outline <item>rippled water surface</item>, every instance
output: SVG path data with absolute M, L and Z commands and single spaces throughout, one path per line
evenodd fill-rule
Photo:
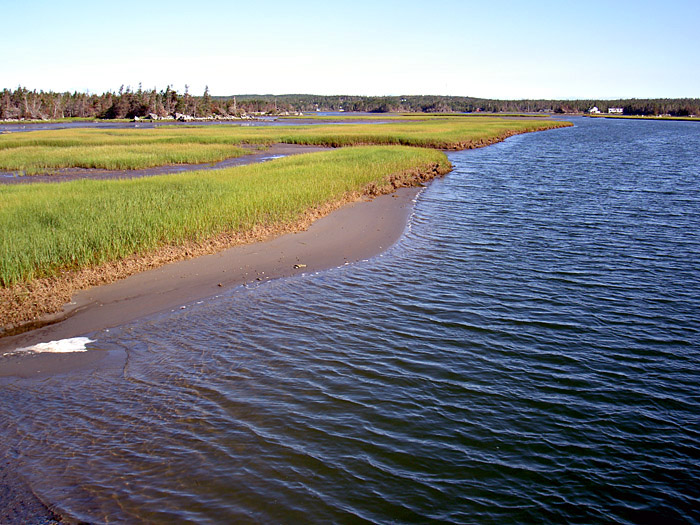
M 354 522 L 698 522 L 700 516 L 700 125 L 693 122 L 652 122 L 575 119 L 576 127 L 520 136 L 486 149 L 449 154 L 456 169 L 421 193 L 406 237 L 381 257 L 328 272 L 237 289 L 201 304 L 115 330 L 90 334 L 92 348 L 109 349 L 113 358 L 96 370 L 30 380 L 11 379 L 2 383 L 0 445 L 40 498 L 68 518 L 93 522 L 216 523 L 241 521 L 307 523 Z

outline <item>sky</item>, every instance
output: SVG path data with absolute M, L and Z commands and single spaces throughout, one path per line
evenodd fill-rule
M 0 0 L 3 28 L 0 32 L 0 88 L 101 93 L 125 87 L 163 90 L 167 86 L 201 96 L 206 86 L 213 95 L 255 94 L 384 95 L 450 95 L 505 99 L 541 98 L 552 99 L 700 98 L 700 0 L 635 1 L 621 0 L 579 2 L 519 0 L 456 1 L 451 0 L 266 1 L 246 2 L 211 0 L 79 1 Z

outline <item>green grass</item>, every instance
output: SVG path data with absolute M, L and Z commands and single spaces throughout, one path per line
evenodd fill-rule
M 502 112 L 479 112 L 477 113 L 421 113 L 417 114 L 411 113 L 400 113 L 404 117 L 409 117 L 415 115 L 424 115 L 430 118 L 450 118 L 454 117 L 473 118 L 483 118 L 487 117 L 492 118 L 506 118 L 510 117 L 527 118 L 546 118 L 551 116 L 550 114 L 542 113 L 534 113 L 514 112 L 510 113 Z
M 332 146 L 367 145 L 405 145 L 446 149 L 460 149 L 488 143 L 513 134 L 572 125 L 568 122 L 533 119 L 509 119 L 490 117 L 471 117 L 461 116 L 415 121 L 398 120 L 383 124 L 301 125 L 258 127 L 247 127 L 232 125 L 202 126 L 165 126 L 154 129 L 103 130 L 86 128 L 82 129 L 41 131 L 0 135 L 0 170 L 19 170 L 35 174 L 43 170 L 85 165 L 80 162 L 89 156 L 91 165 L 95 167 L 114 165 L 110 158 L 120 158 L 119 163 L 128 169 L 173 163 L 168 144 L 179 150 L 177 162 L 193 163 L 213 161 L 206 152 L 209 146 L 218 145 L 231 147 L 242 144 L 260 144 L 285 143 Z M 146 166 L 142 161 L 145 145 L 150 145 L 153 152 L 162 148 L 160 160 L 154 155 Z M 93 148 L 94 152 L 74 150 L 76 155 L 62 151 L 80 147 Z M 122 149 L 96 148 L 119 145 Z
M 406 120 L 419 121 L 432 120 L 437 118 L 437 114 L 419 113 L 368 113 L 364 114 L 342 113 L 335 115 L 321 115 L 314 113 L 308 112 L 302 115 L 285 115 L 277 116 L 278 120 L 289 121 L 299 120 L 330 121 L 334 122 L 341 121 L 356 122 L 369 121 L 379 121 Z
M 530 120 L 513 120 L 497 118 L 464 118 L 456 117 L 413 122 L 394 122 L 383 124 L 353 124 L 329 126 L 319 125 L 310 126 L 280 127 L 258 131 L 261 139 L 274 138 L 276 142 L 282 142 L 302 144 L 317 144 L 337 147 L 360 144 L 385 144 L 405 145 L 443 149 L 462 149 L 487 143 L 504 138 L 512 134 L 568 126 L 572 124 L 565 122 Z M 250 141 L 256 141 L 251 135 Z
M 159 143 L 145 143 L 147 144 L 72 146 L 30 146 L 0 149 L 0 166 L 6 170 L 17 170 L 29 175 L 48 172 L 65 167 L 89 168 L 115 170 L 132 170 L 174 164 L 218 162 L 227 158 L 238 157 L 250 152 L 236 146 L 221 144 L 189 144 L 185 150 L 181 144 Z
M 81 180 L 57 184 L 41 184 L 0 186 L 0 285 L 8 286 L 38 277 L 55 275 L 63 270 L 91 266 L 154 250 L 162 246 L 203 240 L 224 232 L 247 232 L 256 227 L 271 227 L 297 221 L 310 209 L 340 199 L 349 192 L 360 191 L 369 184 L 381 182 L 389 175 L 416 167 L 438 164 L 446 168 L 449 164 L 444 154 L 436 150 L 401 147 L 358 147 L 283 158 L 266 163 L 220 170 L 191 172 L 126 180 Z
M 505 118 L 509 117 L 528 118 L 546 118 L 551 115 L 545 114 L 519 113 L 488 113 L 484 112 L 476 113 L 410 113 L 403 112 L 395 113 L 370 113 L 359 115 L 355 114 L 319 115 L 310 112 L 303 115 L 285 115 L 277 117 L 280 120 L 288 120 L 292 121 L 297 120 L 334 121 L 379 121 L 406 120 L 419 121 L 456 118 Z
M 341 199 L 348 192 L 360 191 L 371 183 L 379 183 L 389 175 L 424 165 L 448 165 L 445 155 L 434 148 L 459 149 L 487 144 L 514 134 L 571 125 L 567 122 L 534 119 L 474 118 L 459 116 L 416 121 L 395 120 L 385 124 L 366 124 L 251 127 L 228 125 L 206 126 L 166 126 L 153 129 L 70 129 L 7 134 L 0 136 L 0 169 L 39 173 L 66 167 L 129 169 L 177 163 L 211 162 L 243 154 L 242 144 L 290 143 L 335 146 L 372 145 L 280 159 L 263 164 L 212 171 L 202 171 L 127 180 L 82 180 L 62 183 L 0 186 L 0 285 L 5 287 L 68 270 L 92 266 L 151 251 L 165 245 L 177 245 L 211 238 L 221 233 L 245 233 L 255 229 L 294 223 L 312 208 Z

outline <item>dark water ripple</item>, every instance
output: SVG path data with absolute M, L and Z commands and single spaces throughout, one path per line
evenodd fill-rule
M 333 271 L 241 289 L 167 315 L 95 335 L 96 345 L 124 357 L 96 371 L 30 381 L 11 380 L 3 384 L 0 442 L 40 496 L 71 519 L 98 522 L 213 523 L 236 522 L 539 522 L 687 523 L 700 521 L 700 203 L 700 129 L 696 123 L 577 120 L 575 128 L 515 137 L 491 148 L 451 154 L 456 171 L 421 194 L 408 234 L 383 257 Z

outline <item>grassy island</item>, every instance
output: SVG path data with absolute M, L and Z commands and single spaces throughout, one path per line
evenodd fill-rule
M 39 173 L 65 168 L 92 167 L 129 169 L 182 162 L 206 162 L 247 153 L 244 146 L 280 143 L 355 146 L 284 158 L 261 164 L 216 170 L 197 171 L 123 180 L 80 180 L 56 184 L 0 185 L 0 327 L 20 324 L 61 308 L 76 290 L 122 277 L 154 265 L 217 250 L 305 227 L 311 220 L 363 195 L 385 193 L 403 185 L 413 185 L 450 171 L 450 165 L 441 149 L 473 148 L 496 142 L 514 134 L 563 126 L 569 123 L 535 120 L 445 118 L 433 120 L 371 124 L 258 127 L 213 126 L 125 130 L 80 129 L 18 133 L 0 136 L 0 169 Z
M 293 225 L 304 219 L 306 213 L 358 194 L 383 192 L 383 185 L 396 186 L 397 173 L 446 173 L 450 168 L 444 153 L 431 149 L 381 146 L 345 148 L 320 153 L 292 156 L 267 163 L 210 171 L 195 171 L 135 179 L 98 181 L 81 180 L 58 184 L 15 185 L 0 187 L 0 283 L 5 287 L 37 278 L 54 275 L 58 271 L 98 265 L 165 246 L 202 241 L 225 232 L 265 232 Z
M 17 171 L 27 174 L 34 174 L 71 167 L 111 169 L 137 169 L 163 165 L 213 162 L 245 154 L 242 145 L 262 145 L 279 143 L 317 145 L 333 147 L 360 145 L 404 145 L 453 150 L 478 147 L 499 141 L 514 134 L 566 126 L 571 123 L 526 119 L 518 120 L 490 117 L 434 117 L 416 121 L 397 120 L 382 124 L 341 124 L 297 125 L 266 127 L 217 126 L 165 126 L 155 129 L 94 129 L 88 128 L 7 134 L 0 136 L 0 170 Z

